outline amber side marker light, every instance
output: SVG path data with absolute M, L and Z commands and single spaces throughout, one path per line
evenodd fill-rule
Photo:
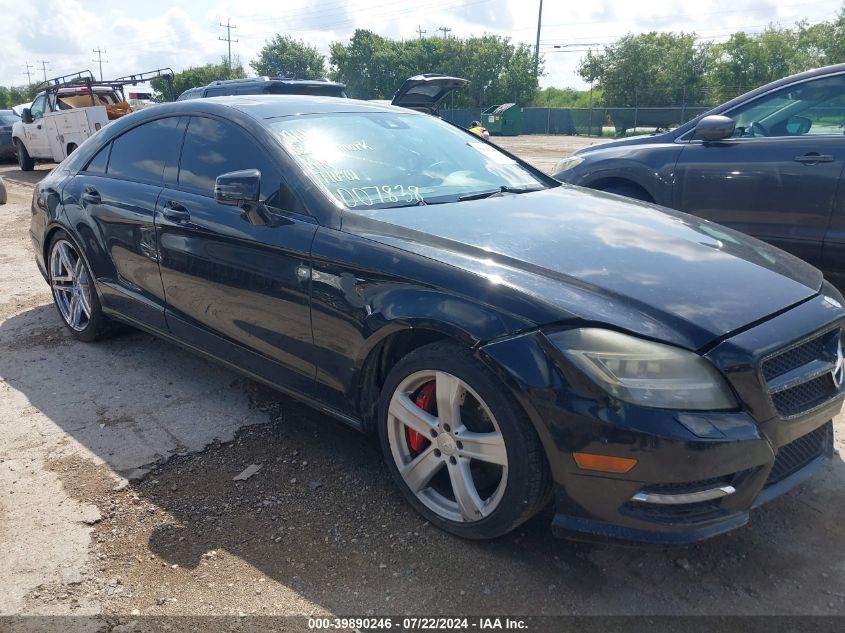
M 632 469 L 637 463 L 637 459 L 610 456 L 580 452 L 574 452 L 573 456 L 578 467 L 582 469 L 613 473 L 626 473 Z

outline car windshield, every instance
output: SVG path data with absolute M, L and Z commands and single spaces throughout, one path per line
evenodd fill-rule
M 0 113 L 0 123 L 7 125 L 11 125 L 17 122 L 21 119 L 13 113 L 9 112 L 7 113 Z
M 350 209 L 366 209 L 442 203 L 547 188 L 543 181 L 507 155 L 467 133 L 431 116 L 389 112 L 351 112 L 325 115 L 302 115 L 268 120 L 269 127 L 278 134 L 290 153 L 297 158 L 311 178 L 325 185 L 334 197 Z

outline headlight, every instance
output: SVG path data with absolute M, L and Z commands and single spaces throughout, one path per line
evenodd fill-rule
M 554 169 L 553 174 L 559 173 L 559 172 L 571 169 L 575 167 L 584 161 L 584 158 L 574 155 L 569 157 L 561 159 L 562 160 L 558 161 Z
M 610 394 L 624 401 L 651 407 L 684 410 L 714 410 L 735 409 L 738 404 L 723 377 L 709 361 L 694 353 L 674 347 L 647 341 L 609 330 L 594 328 L 586 328 L 548 334 L 548 337 L 560 351 L 595 382 Z

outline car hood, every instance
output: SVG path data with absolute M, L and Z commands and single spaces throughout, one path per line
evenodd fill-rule
M 490 300 L 490 283 L 506 292 L 528 295 L 547 321 L 584 321 L 602 323 L 696 350 L 816 295 L 823 281 L 820 271 L 779 249 L 732 230 L 689 215 L 611 195 L 563 185 L 546 191 L 444 204 L 345 213 L 343 230 L 453 265 L 479 276 L 479 292 Z

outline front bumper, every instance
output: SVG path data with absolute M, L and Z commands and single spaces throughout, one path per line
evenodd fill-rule
M 833 452 L 832 418 L 841 410 L 843 392 L 800 415 L 781 418 L 772 401 L 760 371 L 761 359 L 802 339 L 841 325 L 842 314 L 818 297 L 723 342 L 705 354 L 723 371 L 743 405 L 736 412 L 682 412 L 642 407 L 615 400 L 600 392 L 587 390 L 559 361 L 543 335 L 536 332 L 488 344 L 480 350 L 480 357 L 508 383 L 532 419 L 545 448 L 556 486 L 554 534 L 573 538 L 683 544 L 704 540 L 746 524 L 750 510 L 791 489 L 820 469 Z M 637 459 L 636 466 L 625 474 L 600 473 L 579 468 L 572 455 L 574 451 Z M 672 496 L 722 488 L 731 488 L 730 494 L 694 503 L 661 504 L 634 500 L 636 494 Z
M 709 445 L 705 448 L 699 443 L 682 442 L 674 446 L 663 446 L 660 452 L 670 451 L 676 455 L 704 449 L 711 461 L 699 469 L 699 479 L 669 484 L 661 482 L 623 481 L 600 477 L 575 476 L 567 486 L 558 485 L 556 492 L 556 513 L 552 525 L 555 536 L 591 540 L 620 540 L 682 545 L 697 542 L 729 531 L 747 524 L 750 510 L 788 491 L 821 469 L 833 453 L 832 423 L 828 420 L 790 446 L 774 449 L 766 440 L 758 441 L 719 442 L 717 446 Z M 717 489 L 725 485 L 736 492 L 716 499 L 694 503 L 665 505 L 639 502 L 632 499 L 639 491 L 670 492 L 676 494 Z M 755 454 L 745 464 L 746 468 L 731 472 L 724 470 L 736 450 L 748 450 Z M 767 460 L 762 463 L 754 463 L 767 453 Z

